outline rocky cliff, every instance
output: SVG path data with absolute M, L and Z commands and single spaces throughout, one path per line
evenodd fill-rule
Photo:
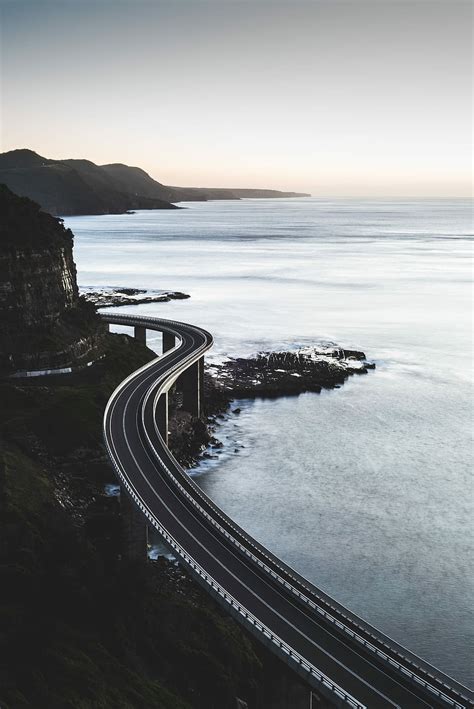
M 4 184 L 0 187 L 0 373 L 10 373 L 20 370 L 50 369 L 77 366 L 97 357 L 100 350 L 103 328 L 92 306 L 79 296 L 72 251 L 73 235 L 60 221 L 40 211 L 40 207 L 29 199 L 16 196 Z

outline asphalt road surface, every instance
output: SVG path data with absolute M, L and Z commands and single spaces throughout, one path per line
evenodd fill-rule
M 108 403 L 104 418 L 104 436 L 109 453 L 122 485 L 152 525 L 158 530 L 180 560 L 206 589 L 249 630 L 298 672 L 310 685 L 340 706 L 380 708 L 387 707 L 474 707 L 473 696 L 471 692 L 381 633 L 332 599 L 274 556 L 225 515 L 197 486 L 176 461 L 158 430 L 156 408 L 160 394 L 168 389 L 185 369 L 200 359 L 212 345 L 212 336 L 198 327 L 167 320 L 106 313 L 102 317 L 109 322 L 168 332 L 176 337 L 176 347 L 135 372 L 119 385 Z

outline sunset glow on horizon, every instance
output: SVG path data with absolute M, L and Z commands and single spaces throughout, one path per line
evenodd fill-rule
M 471 130 L 471 6 L 469 2 L 362 0 L 357 2 L 333 0 L 298 1 L 188 0 L 64 2 L 57 1 L 2 1 L 1 151 L 27 147 L 49 158 L 87 158 L 99 164 L 119 162 L 142 167 L 160 182 L 171 185 L 211 187 L 258 187 L 309 192 L 316 196 L 400 196 L 467 197 L 471 194 L 470 134 Z

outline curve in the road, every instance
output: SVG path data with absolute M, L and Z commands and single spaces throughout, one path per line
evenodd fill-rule
M 157 406 L 160 397 L 188 367 L 197 362 L 212 345 L 212 336 L 201 328 L 169 320 L 107 313 L 101 316 L 109 323 L 140 327 L 172 334 L 177 340 L 175 347 L 130 375 L 117 388 L 109 400 L 104 417 L 104 437 L 109 454 L 123 487 L 148 520 L 202 585 L 248 629 L 290 665 L 313 687 L 341 706 L 382 708 L 387 707 L 453 707 L 460 709 L 474 706 L 471 692 L 381 633 L 318 589 L 253 539 L 210 500 L 178 464 L 161 435 L 157 423 Z

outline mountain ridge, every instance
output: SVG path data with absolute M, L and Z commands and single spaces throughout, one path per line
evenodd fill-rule
M 59 160 L 47 158 L 30 149 L 22 148 L 0 153 L 0 181 L 18 195 L 30 198 L 39 203 L 43 210 L 57 216 L 65 216 L 95 214 L 118 214 L 137 209 L 177 209 L 176 202 L 187 201 L 204 201 L 216 199 L 272 198 L 311 196 L 305 193 L 287 192 L 266 189 L 236 188 L 190 188 L 164 185 L 153 178 L 142 168 L 121 163 L 98 165 L 87 159 L 70 158 Z

